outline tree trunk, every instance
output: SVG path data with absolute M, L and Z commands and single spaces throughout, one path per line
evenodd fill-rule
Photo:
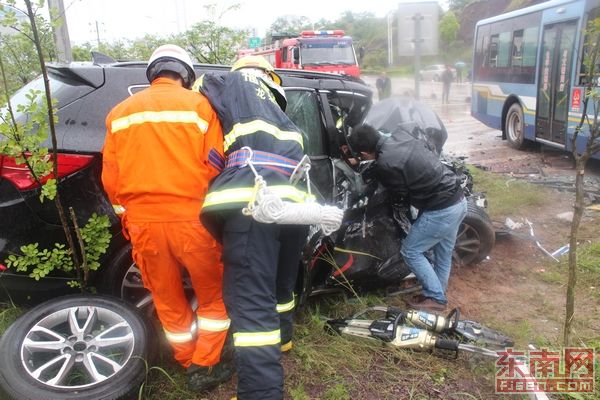
M 576 161 L 575 200 L 574 207 L 574 213 L 571 225 L 569 248 L 568 267 L 568 277 L 566 303 L 566 314 L 564 326 L 563 346 L 567 347 L 571 345 L 572 323 L 574 318 L 575 304 L 575 291 L 577 279 L 577 244 L 579 228 L 583 214 L 584 206 L 584 179 L 585 167 L 588 157 L 582 156 L 577 156 Z
M 81 266 L 79 259 L 78 248 L 76 247 L 64 207 L 61 201 L 60 191 L 58 187 L 58 163 L 57 140 L 54 119 L 54 115 L 48 73 L 45 64 L 41 42 L 36 25 L 34 12 L 30 0 L 25 0 L 26 5 L 31 25 L 35 45 L 37 52 L 44 83 L 46 100 L 48 111 L 48 120 L 52 147 L 53 167 L 53 174 L 57 182 L 57 186 L 56 195 L 54 200 L 65 235 L 71 254 L 79 283 L 80 282 L 82 293 L 86 283 L 82 281 Z M 83 254 L 84 250 L 82 247 L 81 251 Z

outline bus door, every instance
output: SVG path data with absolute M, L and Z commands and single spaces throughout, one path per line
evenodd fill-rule
M 573 51 L 575 47 L 575 41 L 577 21 L 569 21 L 545 26 L 543 33 L 542 50 L 539 74 L 537 100 L 536 127 L 536 138 L 542 139 L 556 143 L 565 144 L 568 119 L 569 97 L 571 85 Z

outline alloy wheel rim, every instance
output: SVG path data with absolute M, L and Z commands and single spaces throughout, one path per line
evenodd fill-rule
M 132 329 L 128 322 L 115 312 L 105 308 L 90 306 L 74 306 L 51 313 L 36 323 L 27 333 L 20 347 L 21 360 L 26 372 L 35 380 L 51 388 L 72 389 L 88 388 L 105 381 L 119 372 L 132 357 L 135 341 Z
M 136 263 L 134 261 L 130 266 L 126 272 L 122 282 L 121 283 L 120 292 L 121 298 L 132 304 L 137 308 L 145 313 L 152 314 L 154 311 L 154 306 L 152 296 L 149 290 L 144 287 L 141 272 Z M 194 291 L 189 276 L 185 275 L 183 278 L 183 287 L 190 300 L 194 297 Z M 195 309 L 198 305 L 192 301 L 192 307 Z
M 126 272 L 122 282 L 121 283 L 121 298 L 135 305 L 139 309 L 146 309 L 152 306 L 152 297 L 149 291 L 144 287 L 141 272 L 135 263 L 132 263 Z

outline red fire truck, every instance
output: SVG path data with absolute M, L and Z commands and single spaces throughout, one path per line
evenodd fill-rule
M 263 55 L 275 68 L 301 69 L 349 75 L 359 77 L 360 71 L 353 45 L 352 38 L 345 35 L 344 30 L 326 30 L 324 31 L 302 31 L 299 37 L 283 38 L 275 41 L 272 45 L 251 49 L 242 49 L 238 51 L 238 58 L 248 55 Z

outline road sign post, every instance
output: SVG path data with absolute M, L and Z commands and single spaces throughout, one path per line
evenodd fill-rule
M 250 37 L 248 40 L 248 47 L 251 48 L 256 48 L 260 47 L 261 43 L 261 38 L 259 37 Z

